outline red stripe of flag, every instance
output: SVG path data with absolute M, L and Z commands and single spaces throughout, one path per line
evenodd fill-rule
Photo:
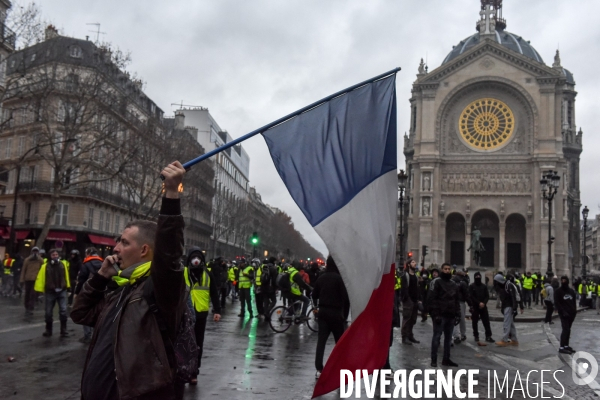
M 376 369 L 381 369 L 386 361 L 389 348 L 393 309 L 395 276 L 395 264 L 392 264 L 391 271 L 383 276 L 379 287 L 374 290 L 367 306 L 345 332 L 334 348 L 313 391 L 313 398 L 326 394 L 340 388 L 340 373 L 342 369 L 353 371 L 367 369 L 370 375 Z

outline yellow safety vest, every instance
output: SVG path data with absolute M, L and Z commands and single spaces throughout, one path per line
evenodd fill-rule
M 258 267 L 255 274 L 255 285 L 257 286 L 261 286 L 261 282 L 262 268 L 264 265 L 262 265 Z
M 529 277 L 530 278 L 526 277 L 523 280 L 523 288 L 526 289 L 531 290 L 533 287 L 533 278 Z
M 582 284 L 580 284 L 578 288 L 578 293 L 580 294 L 587 294 L 587 290 L 586 293 L 583 292 L 584 287 L 586 290 L 587 288 Z
M 295 283 L 293 279 L 295 275 L 299 273 L 295 268 L 291 267 L 288 270 L 290 282 L 291 284 L 291 290 L 290 290 L 292 294 L 300 296 L 302 293 L 297 283 Z
M 206 312 L 209 310 L 210 294 L 210 276 L 206 271 L 202 271 L 202 277 L 201 282 L 194 282 L 194 284 L 190 291 L 191 295 L 192 302 L 196 311 L 199 312 Z M 184 275 L 186 284 L 189 288 L 191 286 L 191 282 L 189 276 L 189 269 L 186 267 L 184 270 Z
M 34 285 L 34 291 L 44 293 L 45 291 L 46 268 L 47 264 L 47 260 L 46 258 L 40 269 L 36 278 Z M 71 287 L 70 283 L 69 272 L 69 268 L 65 260 L 60 260 L 63 264 L 65 268 L 65 280 L 67 289 Z
M 398 272 L 396 269 L 395 274 L 395 285 L 394 290 L 397 290 L 401 289 L 401 279 L 399 275 L 398 276 Z
M 251 288 L 252 284 L 252 280 L 249 276 L 250 271 L 254 268 L 252 266 L 248 266 L 242 270 L 239 277 L 238 287 L 241 289 L 247 289 Z
M 228 271 L 228 279 L 230 282 L 234 282 L 235 280 L 235 267 L 230 267 Z
M 15 260 L 11 258 L 8 258 L 4 260 L 4 274 L 7 275 L 11 275 L 13 265 Z
M 538 278 L 537 274 L 532 274 L 531 278 L 532 278 L 534 282 L 533 287 L 536 288 L 539 286 L 538 282 L 539 278 Z

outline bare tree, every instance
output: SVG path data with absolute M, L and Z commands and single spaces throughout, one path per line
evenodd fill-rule
M 44 39 L 44 28 L 49 24 L 43 20 L 41 9 L 37 3 L 33 1 L 28 3 L 21 1 L 15 0 L 7 16 L 6 25 L 16 34 L 16 48 L 24 48 L 40 42 Z
M 140 154 L 139 135 L 151 137 L 155 130 L 152 120 L 132 111 L 133 97 L 130 86 L 121 84 L 130 80 L 111 61 L 111 55 L 101 51 L 98 64 L 88 65 L 62 63 L 60 56 L 64 49 L 59 46 L 46 46 L 46 53 L 34 48 L 15 54 L 11 61 L 13 65 L 4 96 L 4 129 L 14 129 L 18 126 L 26 126 L 30 132 L 30 146 L 37 150 L 23 161 L 27 163 L 36 162 L 41 165 L 42 172 L 49 168 L 47 179 L 34 181 L 38 190 L 43 190 L 50 194 L 50 206 L 37 242 L 43 243 L 53 222 L 60 225 L 60 218 L 56 217 L 59 200 L 65 195 L 80 195 L 98 198 L 103 196 L 109 203 L 120 204 L 125 198 L 123 188 L 116 179 L 129 166 L 147 154 Z M 39 53 L 47 58 L 36 62 Z M 69 51 L 82 51 L 69 47 Z

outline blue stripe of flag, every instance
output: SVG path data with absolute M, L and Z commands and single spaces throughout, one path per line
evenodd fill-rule
M 374 180 L 397 167 L 396 133 L 396 111 L 395 73 L 387 78 L 368 84 L 317 107 L 263 133 L 276 168 L 291 195 L 311 224 L 315 226 L 348 203 L 351 199 Z

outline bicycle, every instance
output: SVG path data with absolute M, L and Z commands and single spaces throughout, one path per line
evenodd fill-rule
M 302 307 L 302 301 L 298 300 L 289 306 L 277 306 L 272 309 L 269 316 L 269 324 L 272 330 L 276 333 L 282 333 L 288 330 L 293 323 L 297 325 L 305 322 L 309 329 L 314 332 L 318 332 L 318 326 L 317 317 L 318 309 L 313 306 L 312 299 L 310 305 L 307 311 L 307 319 L 303 321 L 300 320 Z

